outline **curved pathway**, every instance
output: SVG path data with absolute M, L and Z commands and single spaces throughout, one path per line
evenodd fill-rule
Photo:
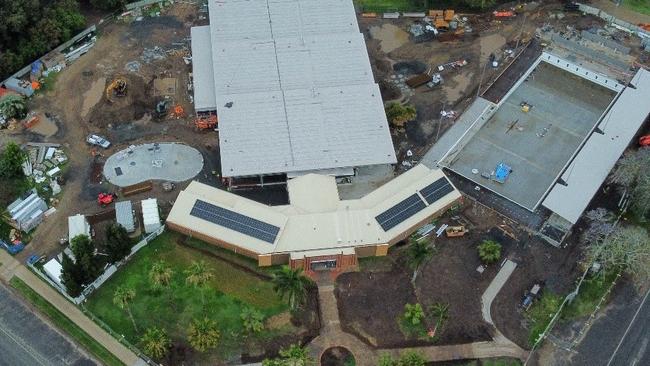
M 440 346 L 429 346 L 387 349 L 378 349 L 370 346 L 349 333 L 344 332 L 340 325 L 340 319 L 333 284 L 320 284 L 318 288 L 322 328 L 318 337 L 307 346 L 314 360 L 319 360 L 324 351 L 331 347 L 339 346 L 347 348 L 354 356 L 358 366 L 375 366 L 380 355 L 386 352 L 396 358 L 405 351 L 415 351 L 421 354 L 426 360 L 431 362 L 481 358 L 508 357 L 526 359 L 528 352 L 518 346 L 494 328 L 495 334 L 492 341 Z M 495 278 L 482 297 L 483 313 L 485 320 L 493 325 L 490 313 L 491 303 L 516 266 L 515 262 L 507 261 Z

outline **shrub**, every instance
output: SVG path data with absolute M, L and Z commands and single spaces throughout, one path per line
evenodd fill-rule
M 484 240 L 478 247 L 478 251 L 480 259 L 485 263 L 489 264 L 497 262 L 501 257 L 501 245 L 495 241 L 491 240 Z

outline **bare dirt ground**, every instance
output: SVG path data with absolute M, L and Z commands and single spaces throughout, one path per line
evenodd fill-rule
M 194 115 L 187 88 L 191 66 L 184 64 L 182 50 L 188 46 L 189 28 L 195 23 L 197 11 L 192 4 L 177 4 L 166 9 L 161 16 L 131 23 L 111 23 L 101 28 L 96 45 L 85 55 L 67 67 L 59 74 L 52 90 L 34 97 L 30 104 L 30 110 L 46 111 L 59 130 L 48 138 L 28 131 L 16 136 L 21 141 L 48 141 L 62 143 L 69 157 L 69 162 L 64 174 L 66 180 L 56 213 L 46 219 L 36 230 L 31 243 L 19 258 L 35 253 L 49 255 L 59 252 L 58 239 L 67 236 L 66 216 L 80 213 L 88 215 L 103 211 L 96 201 L 97 193 L 117 191 L 97 174 L 98 168 L 109 155 L 133 143 L 178 141 L 187 143 L 203 152 L 205 164 L 204 169 L 195 179 L 215 185 L 220 184 L 213 172 L 219 173 L 218 137 L 214 132 L 196 132 L 189 117 L 178 119 L 164 118 L 160 120 L 151 117 L 159 98 L 153 95 L 153 82 L 155 78 L 172 77 L 177 79 L 176 94 L 171 96 L 172 103 L 181 105 L 187 116 Z M 142 198 L 157 197 L 162 206 L 169 207 L 185 184 L 178 184 L 176 190 L 165 193 L 157 183 L 154 190 L 130 197 L 136 206 Z M 117 76 L 127 79 L 127 97 L 113 97 L 113 102 L 108 100 L 104 89 Z M 113 143 L 110 149 L 97 151 L 85 143 L 86 134 L 93 132 L 105 136 Z M 94 150 L 98 157 L 91 157 Z
M 393 247 L 388 257 L 363 265 L 360 272 L 343 274 L 338 277 L 336 293 L 343 328 L 373 346 L 390 348 L 423 345 L 429 342 L 405 337 L 400 330 L 397 319 L 403 314 L 405 304 L 419 302 L 425 309 L 436 303 L 449 304 L 449 319 L 434 344 L 453 344 L 492 340 L 493 328 L 483 321 L 481 310 L 481 296 L 499 270 L 499 264 L 488 266 L 482 274 L 477 271 L 480 264 L 476 246 L 488 238 L 502 243 L 502 258 L 509 258 L 520 264 L 491 309 L 498 328 L 507 336 L 525 343 L 527 332 L 522 326 L 523 314 L 510 309 L 516 307 L 524 291 L 540 278 L 546 280 L 549 287 L 558 291 L 564 290 L 574 278 L 571 267 L 567 271 L 562 265 L 565 253 L 529 237 L 527 233 L 518 230 L 509 222 L 488 209 L 468 202 L 462 212 L 451 213 L 439 219 L 438 223 L 456 223 L 459 218 L 467 224 L 470 232 L 461 238 L 432 238 L 438 251 L 419 273 L 415 288 L 410 283 L 412 272 L 405 262 L 407 245 Z M 506 235 L 497 226 L 505 224 L 514 233 L 517 241 Z

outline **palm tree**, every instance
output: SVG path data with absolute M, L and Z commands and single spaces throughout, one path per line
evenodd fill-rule
M 171 341 L 168 336 L 165 330 L 156 327 L 152 327 L 147 329 L 145 333 L 141 338 L 141 342 L 144 352 L 151 357 L 155 359 L 161 359 L 167 352 L 171 344 Z
M 204 292 L 204 288 L 207 283 L 214 275 L 207 269 L 204 261 L 193 261 L 189 269 L 185 271 L 186 276 L 187 274 L 186 283 L 196 287 L 200 290 L 202 299 L 202 304 L 205 305 Z
M 173 294 L 171 290 L 171 282 L 173 274 L 173 270 L 162 260 L 161 260 L 154 263 L 149 273 L 149 279 L 154 289 L 167 289 L 168 301 L 171 306 L 176 309 L 173 299 Z
M 151 283 L 154 288 L 165 288 L 169 286 L 171 282 L 173 271 L 163 260 L 161 260 L 154 263 L 149 273 L 149 279 Z
M 208 349 L 216 347 L 220 338 L 220 333 L 216 322 L 206 317 L 207 318 L 193 320 L 190 325 L 188 331 L 188 341 L 197 351 L 202 352 L 206 351 Z
M 497 262 L 501 257 L 501 246 L 498 242 L 491 240 L 484 240 L 478 247 L 479 257 L 484 263 L 489 264 Z
M 113 303 L 121 309 L 126 310 L 133 324 L 135 330 L 138 331 L 138 329 L 132 313 L 130 309 L 129 303 L 135 298 L 136 292 L 134 288 L 126 285 L 122 285 L 117 288 L 114 294 Z
M 430 245 L 425 241 L 421 241 L 413 240 L 410 245 L 408 249 L 408 262 L 409 266 L 414 270 L 413 275 L 411 281 L 414 285 L 418 273 L 422 266 L 428 262 L 432 258 L 435 253 L 434 247 Z
M 274 285 L 274 290 L 279 294 L 281 298 L 287 298 L 290 307 L 293 311 L 304 302 L 306 298 L 307 289 L 312 282 L 302 274 L 302 268 L 298 268 L 293 270 L 288 266 L 284 266 L 273 275 L 272 281 Z

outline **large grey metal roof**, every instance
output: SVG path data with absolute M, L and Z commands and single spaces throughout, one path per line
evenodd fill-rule
M 650 113 L 650 104 L 647 99 L 650 94 L 650 71 L 640 69 L 635 75 L 630 83 L 634 88 L 629 87 L 622 91 L 618 99 L 601 121 L 597 127 L 604 133 L 593 133 L 579 153 L 565 171 L 561 178 L 567 185 L 556 183 L 544 201 L 543 205 L 572 223 L 576 223 L 605 179 Z
M 219 116 L 220 145 L 223 176 L 244 176 L 394 163 L 396 159 L 379 89 L 374 81 L 363 36 L 359 31 L 351 0 L 209 0 L 210 22 L 215 98 Z
M 211 45 L 210 26 L 191 27 L 191 41 L 194 94 L 194 104 L 196 112 L 216 110 L 215 86 L 214 82 Z

